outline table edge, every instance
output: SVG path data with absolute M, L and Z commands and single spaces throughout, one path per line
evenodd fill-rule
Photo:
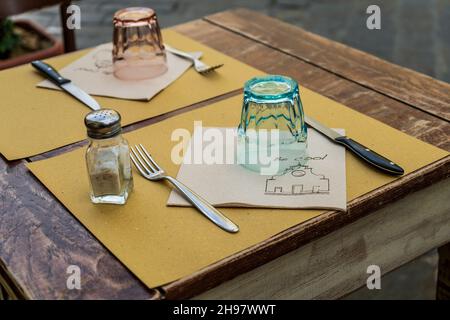
M 395 181 L 361 196 L 349 202 L 347 212 L 328 211 L 318 216 L 283 231 L 257 244 L 206 267 L 190 275 L 160 287 L 165 299 L 186 299 L 212 288 L 241 274 L 249 271 L 276 258 L 330 233 L 365 216 L 386 205 L 404 197 L 411 193 L 422 189 L 432 184 L 450 177 L 450 155 L 402 177 Z M 402 190 L 407 192 L 398 192 L 401 190 L 393 190 L 402 183 Z M 306 232 L 314 228 L 314 232 Z

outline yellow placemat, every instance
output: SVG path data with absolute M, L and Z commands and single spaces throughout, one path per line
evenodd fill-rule
M 27 157 L 51 150 L 86 138 L 83 122 L 84 115 L 90 110 L 74 98 L 63 92 L 41 88 L 36 88 L 36 84 L 44 79 L 29 65 L 18 67 L 0 72 L 0 96 L 2 100 L 0 107 L 0 152 L 9 160 Z M 124 125 L 140 121 L 158 115 L 241 88 L 246 80 L 254 76 L 261 75 L 261 72 L 249 66 L 169 29 L 163 31 L 164 41 L 182 50 L 191 51 L 200 51 L 204 53 L 202 60 L 209 64 L 224 63 L 224 67 L 220 68 L 213 74 L 204 77 L 191 68 L 177 80 L 148 102 L 126 100 L 102 97 L 94 97 L 102 106 L 116 109 L 122 116 Z M 88 51 L 84 50 L 47 60 L 50 64 L 59 69 L 77 59 Z
M 117 257 L 149 287 L 155 287 L 178 279 L 268 238 L 288 228 L 321 214 L 320 210 L 297 210 L 230 208 L 222 208 L 223 212 L 240 226 L 240 233 L 229 234 L 216 227 L 193 208 L 166 207 L 166 203 L 170 190 L 166 184 L 146 181 L 134 171 L 135 189 L 125 206 L 91 205 L 88 195 L 88 183 L 84 159 L 84 148 L 72 152 L 46 160 L 30 163 L 29 168 L 62 203 Z M 447 152 L 420 141 L 318 94 L 302 88 L 302 97 L 307 113 L 332 127 L 345 128 L 348 134 L 368 147 L 374 149 L 403 166 L 406 174 L 446 156 Z M 194 120 L 202 120 L 205 127 L 228 127 L 237 125 L 240 117 L 242 97 L 237 96 L 200 109 L 171 118 L 125 135 L 131 144 L 142 143 L 147 146 L 158 162 L 172 175 L 176 175 L 178 168 L 171 161 L 171 150 L 175 143 L 171 141 L 171 132 L 177 128 L 186 128 L 192 132 Z M 347 152 L 347 196 L 350 200 L 397 179 L 371 169 Z M 215 181 L 204 181 L 213 187 Z

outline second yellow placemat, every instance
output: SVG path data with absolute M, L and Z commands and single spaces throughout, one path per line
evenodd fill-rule
M 83 119 L 89 109 L 74 98 L 63 92 L 35 87 L 44 78 L 29 65 L 10 69 L 0 72 L 0 95 L 2 102 L 0 106 L 0 152 L 9 160 L 27 157 L 41 153 L 79 141 L 85 138 Z M 169 29 L 163 31 L 164 40 L 181 50 L 192 51 L 200 51 L 204 53 L 202 60 L 209 64 L 224 63 L 224 67 L 207 76 L 200 75 L 191 68 L 173 83 L 148 102 L 126 100 L 102 97 L 95 97 L 101 106 L 119 111 L 123 119 L 122 124 L 126 125 L 174 110 L 241 88 L 247 79 L 262 74 L 262 72 Z M 82 56 L 86 50 L 50 59 L 47 62 L 59 69 Z
M 188 275 L 200 269 L 262 241 L 288 228 L 321 214 L 320 210 L 296 210 L 233 208 L 220 209 L 241 227 L 238 234 L 226 233 L 211 223 L 193 208 L 167 207 L 166 202 L 170 192 L 167 184 L 146 181 L 134 171 L 135 189 L 125 206 L 91 205 L 88 195 L 88 181 L 85 167 L 84 148 L 57 157 L 29 164 L 29 168 L 56 197 L 115 255 L 140 279 L 149 287 L 156 287 Z M 345 128 L 348 135 L 402 165 L 406 174 L 446 156 L 447 152 L 420 141 L 318 94 L 305 89 L 301 89 L 306 112 L 331 127 Z M 172 175 L 176 175 L 178 168 L 171 160 L 171 150 L 176 143 L 171 141 L 171 135 L 174 129 L 185 128 L 192 131 L 194 120 L 202 120 L 205 127 L 230 127 L 238 125 L 243 97 L 238 96 L 161 122 L 126 134 L 130 144 L 143 143 L 161 165 Z M 347 152 L 346 157 L 347 179 L 347 199 L 351 200 L 397 179 L 372 169 Z M 213 187 L 215 181 L 203 181 Z

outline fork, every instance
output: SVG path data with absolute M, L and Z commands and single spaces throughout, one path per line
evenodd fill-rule
M 211 221 L 224 230 L 234 234 L 239 231 L 239 227 L 226 217 L 219 211 L 189 188 L 174 178 L 167 175 L 163 169 L 158 165 L 147 151 L 141 143 L 131 148 L 130 156 L 133 163 L 142 176 L 148 180 L 153 181 L 167 180 L 190 202 L 205 216 Z
M 175 49 L 167 45 L 165 45 L 165 49 L 170 52 L 176 55 L 187 59 L 190 60 L 194 63 L 194 67 L 197 72 L 203 75 L 207 74 L 223 66 L 225 64 L 219 64 L 212 66 L 210 66 L 204 63 L 197 58 L 188 53 Z

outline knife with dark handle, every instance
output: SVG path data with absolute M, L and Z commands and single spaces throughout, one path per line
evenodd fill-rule
M 32 66 L 44 75 L 56 85 L 68 93 L 93 110 L 97 110 L 101 109 L 101 108 L 97 101 L 88 94 L 73 84 L 71 80 L 67 79 L 62 76 L 51 66 L 44 62 L 39 60 L 36 60 L 30 63 Z
M 333 141 L 342 145 L 346 147 L 350 151 L 373 166 L 387 173 L 394 175 L 400 175 L 404 174 L 404 170 L 399 166 L 392 161 L 384 157 L 372 150 L 366 147 L 354 140 L 346 136 L 343 136 L 334 130 L 329 128 L 312 118 L 305 116 L 305 121 L 307 124 L 326 136 Z

